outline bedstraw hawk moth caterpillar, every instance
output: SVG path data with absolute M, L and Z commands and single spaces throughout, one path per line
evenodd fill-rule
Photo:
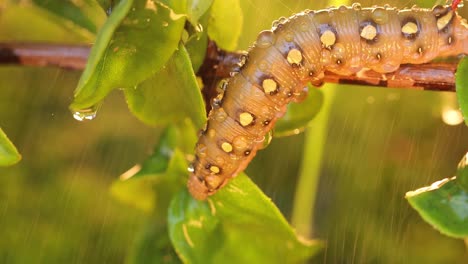
M 206 127 L 201 133 L 195 149 L 195 159 L 189 169 L 190 173 L 188 188 L 193 197 L 202 200 L 213 194 L 223 186 L 233 177 L 245 169 L 263 143 L 266 134 L 270 131 L 277 120 L 284 115 L 288 103 L 292 101 L 300 101 L 307 92 L 305 83 L 320 84 L 326 70 L 342 75 L 354 74 L 363 68 L 369 68 L 377 72 L 386 73 L 395 71 L 404 63 L 421 64 L 440 56 L 450 56 L 468 53 L 468 24 L 456 12 L 456 5 L 438 5 L 430 9 L 415 7 L 401 10 L 388 6 L 381 7 L 363 8 L 357 3 L 349 7 L 344 6 L 316 11 L 307 10 L 274 22 L 271 30 L 262 31 L 258 36 L 256 41 L 242 60 L 240 69 L 223 86 L 223 92 L 214 99 Z

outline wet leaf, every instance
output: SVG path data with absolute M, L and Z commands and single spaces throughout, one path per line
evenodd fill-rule
M 458 165 L 458 167 L 456 177 L 457 181 L 460 185 L 466 191 L 468 191 L 468 153 L 464 155 L 464 156 Z
M 93 0 L 72 1 L 56 0 L 33 0 L 34 4 L 49 11 L 58 16 L 64 18 L 81 27 L 86 29 L 92 33 L 97 33 L 97 29 L 102 25 L 105 19 L 105 15 L 103 11 L 97 3 Z
M 159 1 L 133 0 L 122 0 L 116 5 L 108 19 L 97 36 L 96 44 L 92 48 L 89 60 L 75 92 L 75 99 L 71 106 L 72 110 L 80 110 L 89 108 L 101 101 L 113 88 L 133 88 L 138 84 L 158 72 L 169 59 L 176 49 L 179 42 L 186 17 L 182 13 L 186 7 L 185 1 L 179 0 L 167 1 L 163 4 Z
M 198 201 L 192 198 L 185 189 L 176 195 L 170 205 L 168 218 L 170 237 L 181 259 L 186 263 L 293 263 L 303 261 L 316 253 L 321 247 L 319 243 L 302 239 L 297 236 L 276 207 L 258 188 L 246 175 L 242 174 L 234 179 L 225 187 L 206 201 Z
M 449 236 L 459 238 L 464 238 L 468 237 L 468 192 L 465 191 L 457 181 L 455 177 L 448 179 L 449 178 L 436 182 L 428 187 L 426 187 L 407 193 L 406 197 L 413 208 L 416 209 L 423 219 L 442 233 Z
M 188 39 L 185 44 L 188 53 L 189 53 L 193 68 L 196 73 L 204 61 L 207 49 L 208 41 L 208 34 L 206 29 L 208 22 L 209 14 L 205 14 L 204 16 L 199 19 L 199 24 L 200 28 L 194 28 L 192 33 Z M 201 33 L 196 31 L 202 29 Z
M 167 125 L 175 122 L 184 120 L 189 116 L 197 128 L 202 127 L 206 120 L 206 114 L 202 97 L 190 60 L 189 56 L 184 46 L 181 45 L 163 69 L 134 89 L 129 89 L 125 90 L 125 94 L 128 105 L 130 109 L 139 119 L 148 124 L 153 125 Z
M 208 36 L 217 43 L 220 48 L 231 51 L 236 50 L 241 31 L 242 29 L 243 15 L 239 0 L 214 0 L 211 8 L 209 21 L 208 24 Z
M 10 166 L 20 161 L 21 160 L 21 156 L 18 152 L 16 148 L 13 144 L 8 138 L 1 128 L 0 129 L 0 166 Z
M 457 69 L 456 76 L 456 93 L 459 105 L 466 125 L 468 125 L 468 58 L 464 57 L 459 64 Z
M 287 136 L 297 134 L 301 131 L 310 123 L 319 112 L 322 106 L 323 102 L 323 92 L 315 87 L 309 86 L 309 94 L 303 102 L 289 104 L 286 114 L 280 119 L 278 121 L 275 126 L 273 136 L 276 137 Z
M 212 4 L 214 0 L 187 0 L 187 11 L 188 19 L 193 26 L 198 26 L 199 20 L 208 10 Z
M 152 155 L 140 165 L 137 165 L 122 175 L 120 180 L 115 181 L 111 188 L 111 192 L 115 197 L 121 201 L 134 206 L 146 212 L 153 212 L 157 207 L 161 210 L 157 213 L 165 215 L 170 200 L 176 191 L 185 187 L 185 180 L 188 174 L 187 170 L 188 166 L 185 156 L 181 150 L 187 151 L 190 147 L 191 152 L 196 141 L 193 125 L 189 124 L 180 124 L 177 126 L 172 126 L 168 127 L 161 137 L 160 141 Z

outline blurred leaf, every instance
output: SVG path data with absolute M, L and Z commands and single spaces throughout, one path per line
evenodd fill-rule
M 75 99 L 71 106 L 72 110 L 81 110 L 91 107 L 103 99 L 114 88 L 133 88 L 138 84 L 151 76 L 162 68 L 176 49 L 181 36 L 185 20 L 183 15 L 177 15 L 187 6 L 184 0 L 165 1 L 166 5 L 158 1 L 134 0 L 122 0 L 116 6 L 98 35 L 96 43 L 93 47 L 86 67 L 75 92 Z
M 468 191 L 468 153 L 464 155 L 464 156 L 458 165 L 458 167 L 456 177 L 457 181 L 460 185 L 466 191 Z
M 21 160 L 21 156 L 18 152 L 16 148 L 13 144 L 8 138 L 1 128 L 0 129 L 0 166 L 9 166 L 14 164 L 20 161 Z
M 191 152 L 196 141 L 195 132 L 193 126 L 189 123 L 184 123 L 177 126 L 171 126 L 167 128 L 161 137 L 159 142 L 154 152 L 141 166 L 137 165 L 122 175 L 120 180 L 115 181 L 111 188 L 111 192 L 115 197 L 121 201 L 134 206 L 149 213 L 159 207 L 158 215 L 165 215 L 170 200 L 176 191 L 184 186 L 188 173 L 187 171 L 188 165 L 182 150 Z
M 84 28 L 93 33 L 97 33 L 97 29 L 101 26 L 105 19 L 105 15 L 102 10 L 97 3 L 93 0 L 72 1 L 56 0 L 33 0 L 34 4 L 45 9 L 50 12 L 51 12 L 60 17 L 62 17 Z
M 214 0 L 211 9 L 208 25 L 208 36 L 217 43 L 220 48 L 230 51 L 232 51 L 236 49 L 242 29 L 243 15 L 239 0 Z
M 299 103 L 292 103 L 288 105 L 288 108 L 286 113 L 283 117 L 279 119 L 275 126 L 273 136 L 277 137 L 293 135 L 297 134 L 297 130 L 302 131 L 315 117 L 319 112 L 322 106 L 324 100 L 322 91 L 309 85 L 309 90 L 308 95 L 304 101 Z
M 202 96 L 187 52 L 184 46 L 180 45 L 179 50 L 177 50 L 164 68 L 153 76 L 134 89 L 126 89 L 125 94 L 128 105 L 130 109 L 139 119 L 148 124 L 153 125 L 167 125 L 190 117 L 198 129 L 206 122 L 206 114 Z
M 193 26 L 198 26 L 199 20 L 208 10 L 212 4 L 214 0 L 187 0 L 187 11 L 188 19 Z
M 455 177 L 448 179 L 448 178 L 434 183 L 430 186 L 406 193 L 406 197 L 413 208 L 416 209 L 423 219 L 444 234 L 453 237 L 460 238 L 464 238 L 468 237 L 468 193 L 458 183 Z
M 192 198 L 184 188 L 171 202 L 168 216 L 170 237 L 181 259 L 186 263 L 292 263 L 304 261 L 316 253 L 322 246 L 318 243 L 299 238 L 269 198 L 265 196 L 249 178 L 242 174 L 234 179 L 225 187 L 206 201 L 198 201 Z
M 171 263 L 182 263 L 175 252 L 168 235 L 167 226 L 165 222 L 161 223 L 159 218 L 156 219 L 151 219 L 144 230 L 139 234 L 136 241 L 131 250 L 126 263 L 130 264 Z
M 96 1 L 107 14 L 109 11 L 109 15 L 112 11 L 112 10 L 116 4 L 119 0 L 96 0 Z
M 468 58 L 464 57 L 459 64 L 457 69 L 456 76 L 456 91 L 457 97 L 462 114 L 465 121 L 465 123 L 468 127 Z
M 5 8 L 1 9 L 0 18 L 0 41 L 37 42 L 60 43 L 88 43 L 94 41 L 95 36 L 87 30 L 73 23 L 68 20 L 54 14 L 36 6 L 32 5 L 7 4 Z

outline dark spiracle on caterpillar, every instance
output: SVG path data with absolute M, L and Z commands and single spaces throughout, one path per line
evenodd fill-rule
M 437 57 L 452 56 L 468 53 L 468 23 L 458 15 L 456 11 L 459 0 L 455 0 L 454 3 L 436 6 L 431 9 L 414 7 L 410 9 L 398 9 L 390 6 L 363 8 L 358 4 L 315 11 L 307 10 L 274 23 L 272 29 L 260 32 L 256 41 L 242 60 L 240 70 L 223 85 L 223 91 L 213 102 L 213 108 L 209 114 L 206 127 L 201 133 L 195 149 L 195 159 L 190 168 L 188 188 L 194 198 L 202 200 L 213 194 L 239 173 L 245 169 L 263 143 L 265 136 L 273 127 L 276 121 L 285 114 L 287 103 L 300 101 L 307 92 L 305 87 L 308 82 L 317 85 L 321 84 L 325 70 L 342 75 L 351 75 L 366 67 L 381 73 L 394 72 L 404 63 L 417 64 L 426 63 Z

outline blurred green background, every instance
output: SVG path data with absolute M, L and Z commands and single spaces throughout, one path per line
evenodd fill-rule
M 23 155 L 23 160 L 15 166 L 0 169 L 0 263 L 123 263 L 132 251 L 132 247 L 152 217 L 134 208 L 123 205 L 110 196 L 109 187 L 119 175 L 149 155 L 158 138 L 160 130 L 145 126 L 129 113 L 121 93 L 115 92 L 106 99 L 95 120 L 83 123 L 76 121 L 67 109 L 81 73 L 53 68 L 4 67 L 0 68 L 0 125 Z M 468 263 L 468 253 L 463 241 L 445 237 L 426 224 L 404 199 L 405 192 L 453 175 L 458 162 L 468 149 L 468 130 L 463 124 L 452 126 L 443 121 L 443 113 L 457 108 L 455 93 L 412 91 L 397 89 L 326 85 L 322 88 L 330 101 L 331 107 L 325 127 L 324 151 L 321 155 L 320 181 L 316 201 L 314 228 L 315 236 L 326 241 L 326 249 L 314 259 L 313 263 Z M 93 38 L 92 28 L 75 30 L 76 24 L 62 22 L 63 18 L 42 5 L 28 5 L 21 1 L 0 1 L 0 41 L 25 40 L 56 42 L 90 43 Z M 304 139 L 302 135 L 274 139 L 270 146 L 259 153 L 247 170 L 248 175 L 271 197 L 289 220 L 291 214 L 297 174 L 303 152 Z M 260 30 L 269 28 L 273 20 L 307 8 L 316 9 L 331 5 L 326 2 L 271 0 L 241 1 L 244 12 L 244 30 L 238 48 L 246 49 Z M 90 20 L 99 26 L 104 18 L 104 13 L 89 12 Z M 393 5 L 400 7 L 414 3 L 392 1 Z M 362 5 L 385 4 L 377 1 L 368 1 Z M 434 3 L 419 1 L 419 5 L 430 6 Z M 309 129 L 321 126 L 313 123 Z M 31 1 L 37 4 L 48 1 Z

